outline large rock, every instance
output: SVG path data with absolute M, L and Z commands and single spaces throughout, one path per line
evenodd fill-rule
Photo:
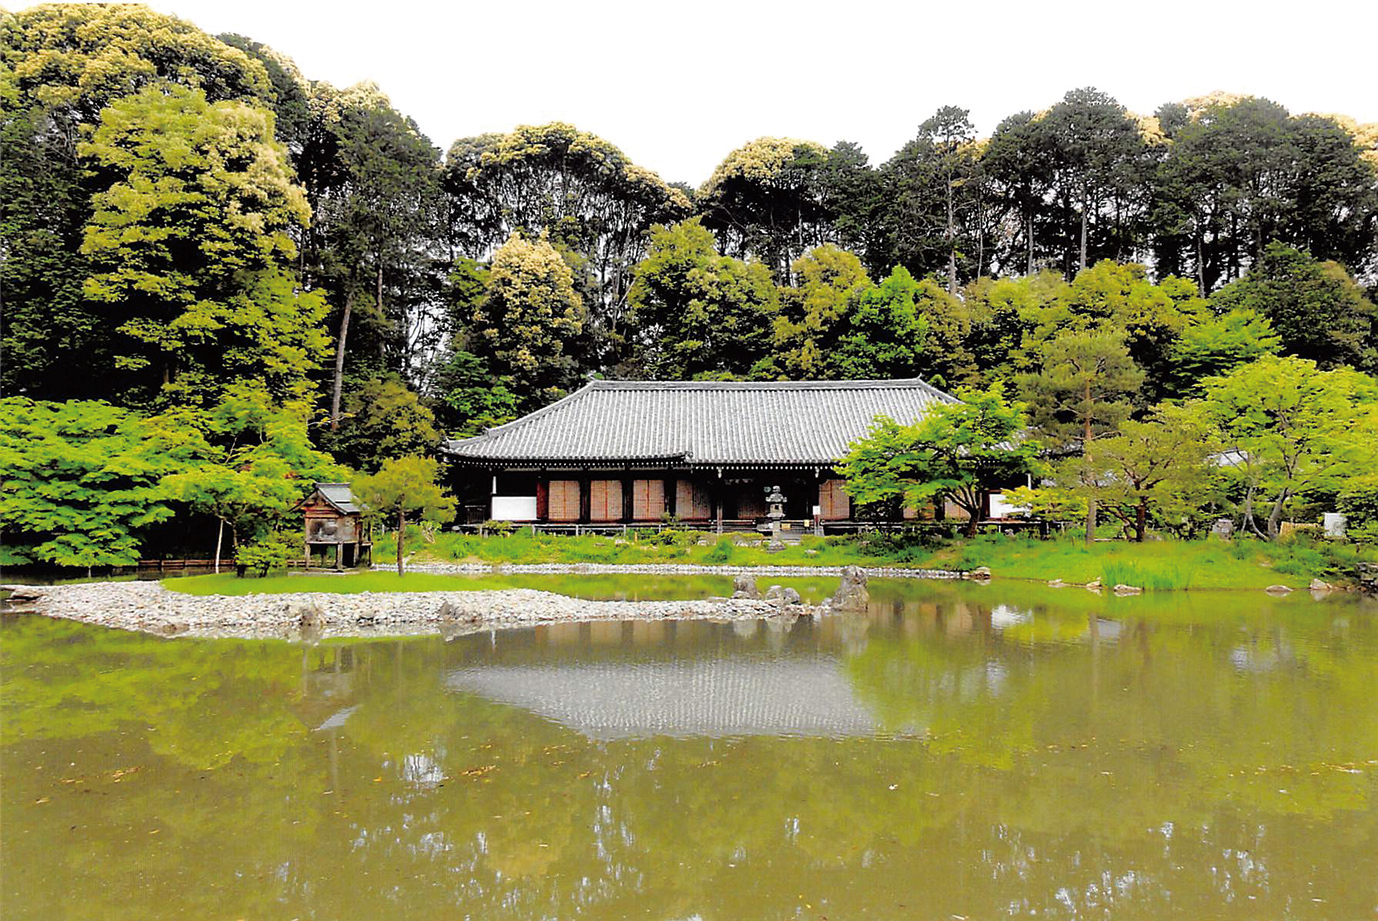
M 326 616 L 320 606 L 308 600 L 290 603 L 288 610 L 288 616 L 295 625 L 302 629 L 318 629 L 326 626 Z
M 858 566 L 848 566 L 843 569 L 840 586 L 831 600 L 831 607 L 840 611 L 864 611 L 869 601 L 868 578 L 865 572 Z
M 779 585 L 772 585 L 767 591 L 765 595 L 766 600 L 773 601 L 780 604 L 787 605 L 797 605 L 802 603 L 802 599 L 798 591 L 791 587 L 783 587 Z
M 1334 590 L 1334 586 L 1330 583 L 1314 577 L 1309 584 L 1309 590 L 1314 593 L 1322 593 L 1329 592 Z
M 991 570 L 985 566 L 980 566 L 970 571 L 969 576 L 972 580 L 987 581 L 992 578 Z
M 755 577 L 749 574 L 740 574 L 734 577 L 732 598 L 749 599 L 759 599 L 761 595 L 757 587 Z

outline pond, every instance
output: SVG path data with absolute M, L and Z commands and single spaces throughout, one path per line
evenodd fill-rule
M 103 918 L 406 919 L 652 918 L 657 919 L 1372 918 L 1378 910 L 1378 609 L 1366 601 L 1221 593 L 1113 600 L 1076 589 L 916 582 L 878 586 L 868 613 L 774 623 L 645 622 L 562 625 L 451 638 L 335 641 L 313 646 L 264 641 L 166 639 L 26 616 L 0 617 L 1 882 L 5 919 Z

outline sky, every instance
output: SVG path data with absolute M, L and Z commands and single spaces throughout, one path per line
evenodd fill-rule
M 1097 86 L 1134 111 L 1151 114 L 1161 103 L 1222 90 L 1269 97 L 1295 111 L 1341 112 L 1364 122 L 1378 122 L 1378 84 L 1371 55 L 1372 37 L 1378 33 L 1378 2 L 1165 0 L 1157 3 L 1062 2 L 807 0 L 792 3 L 709 0 L 682 3 L 518 0 L 479 3 L 262 0 L 151 0 L 148 6 L 190 20 L 211 33 L 234 31 L 265 43 L 295 59 L 305 76 L 343 86 L 371 78 L 442 150 L 461 137 L 561 119 L 601 136 L 667 180 L 699 185 L 733 148 L 764 135 L 860 143 L 875 164 L 888 159 L 938 107 L 952 103 L 968 109 L 979 132 L 988 135 L 1006 114 L 1046 108 L 1073 87 Z

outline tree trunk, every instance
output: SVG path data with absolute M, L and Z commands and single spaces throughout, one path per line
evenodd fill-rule
M 1083 481 L 1088 490 L 1085 545 L 1089 548 L 1094 544 L 1097 521 L 1097 505 L 1095 495 L 1090 493 L 1091 481 L 1091 444 L 1093 437 L 1091 409 L 1091 387 L 1089 377 L 1084 384 L 1084 393 L 1086 412 L 1084 419 L 1083 459 L 1084 463 Z
M 948 293 L 955 296 L 957 289 L 957 280 L 956 257 L 957 239 L 955 221 L 955 210 L 954 197 L 951 179 L 949 175 L 947 186 L 947 233 L 949 254 L 948 267 Z
M 1032 207 L 1031 206 L 1028 215 L 1026 241 L 1027 246 L 1026 259 L 1026 275 L 1033 275 L 1034 259 L 1034 220 Z
M 399 507 L 398 518 L 397 551 L 396 558 L 397 571 L 399 576 L 404 575 L 404 553 L 403 548 L 406 522 L 405 519 L 405 511 Z
M 1079 256 L 1079 272 L 1085 270 L 1087 266 L 1088 232 L 1088 225 L 1087 204 L 1083 197 L 1081 212 L 1081 226 Z
M 335 361 L 330 414 L 330 427 L 332 431 L 338 430 L 342 389 L 342 381 L 347 337 L 352 310 L 353 291 L 347 291 L 340 324 Z
M 1289 496 L 1289 491 L 1284 488 L 1280 493 L 1270 513 L 1267 524 L 1267 532 L 1269 541 L 1276 541 L 1280 535 L 1280 523 L 1285 502 Z
M 218 519 L 217 534 L 215 545 L 213 564 L 213 572 L 219 575 L 222 543 L 224 528 L 224 523 L 223 519 Z
M 1146 539 L 1146 515 L 1147 509 L 1145 500 L 1141 499 L 1136 509 L 1135 527 L 1136 535 L 1135 541 L 1142 544 Z

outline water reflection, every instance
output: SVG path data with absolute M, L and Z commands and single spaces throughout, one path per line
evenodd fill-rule
M 1365 918 L 1378 909 L 1378 622 L 1371 606 L 1235 596 L 1122 600 L 1041 589 L 908 585 L 880 595 L 864 615 L 755 624 L 663 623 L 555 625 L 524 632 L 299 646 L 267 642 L 168 640 L 21 617 L 0 620 L 3 905 L 9 918 L 311 917 L 510 918 L 924 918 L 1030 916 L 1061 918 Z

